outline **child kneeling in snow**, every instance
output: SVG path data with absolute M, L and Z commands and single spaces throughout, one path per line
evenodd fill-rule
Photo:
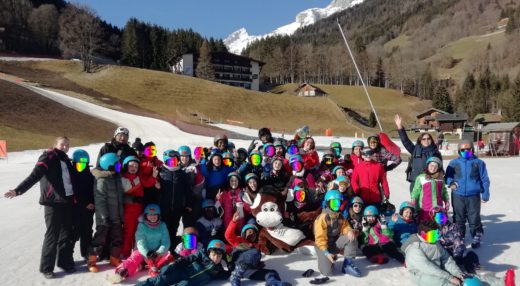
M 129 258 L 125 260 L 116 268 L 114 277 L 109 277 L 110 282 L 117 283 L 137 272 L 142 262 L 145 261 L 149 269 L 149 274 L 152 278 L 158 275 L 161 267 L 172 261 L 173 257 L 168 250 L 170 247 L 170 239 L 168 230 L 166 224 L 160 221 L 160 209 L 158 205 L 154 204 L 150 204 L 145 209 L 143 217 L 143 221 L 138 224 L 137 230 L 135 235 L 137 250 L 133 251 Z
M 388 228 L 386 220 L 384 216 L 379 216 L 379 212 L 375 206 L 370 205 L 365 208 L 363 220 L 363 234 L 362 234 L 365 245 L 362 249 L 363 254 L 373 263 L 384 264 L 388 262 L 388 258 L 384 255 L 386 254 L 402 263 L 405 261 L 404 255 L 400 252 L 391 238 L 394 233 Z
M 242 278 L 246 277 L 251 280 L 266 281 L 266 286 L 289 286 L 292 284 L 281 281 L 281 280 L 277 271 L 270 269 L 263 269 L 261 259 L 261 252 L 259 251 L 258 240 L 258 228 L 253 224 L 247 224 L 242 228 L 240 236 L 236 235 L 236 230 L 240 217 L 239 213 L 235 212 L 226 230 L 225 235 L 226 240 L 230 243 L 233 248 L 232 255 L 232 259 L 234 267 L 230 277 L 231 286 L 240 286 Z
M 507 270 L 505 278 L 497 278 L 491 273 L 487 275 L 482 275 L 464 278 L 464 274 L 446 250 L 438 242 L 440 236 L 438 232 L 438 227 L 436 223 L 432 221 L 422 221 L 418 227 L 418 234 L 414 234 L 403 244 L 402 248 L 406 255 L 406 263 L 407 269 L 416 285 L 425 286 L 430 286 L 467 285 L 504 286 L 515 286 L 514 275 L 514 269 Z

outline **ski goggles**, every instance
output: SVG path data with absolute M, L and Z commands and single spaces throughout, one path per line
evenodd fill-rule
M 329 207 L 331 210 L 336 212 L 340 210 L 341 204 L 341 200 L 337 199 L 332 199 L 330 200 L 329 201 Z
M 225 158 L 224 160 L 223 158 L 223 164 L 226 166 L 231 167 L 233 164 L 233 160 L 229 158 Z
M 156 156 L 157 152 L 157 150 L 155 146 L 149 146 L 145 148 L 143 154 L 147 157 L 151 158 Z
M 290 145 L 287 150 L 287 153 L 290 155 L 294 155 L 299 153 L 299 149 L 297 145 Z
M 324 164 L 327 165 L 332 165 L 334 161 L 334 158 L 331 156 L 325 156 L 323 159 Z
M 292 170 L 297 171 L 295 172 L 300 172 L 303 168 L 303 163 L 298 161 L 291 163 L 291 166 Z
M 305 191 L 303 190 L 298 190 L 294 192 L 294 197 L 297 202 L 301 202 L 300 203 L 305 201 L 306 195 Z
M 431 230 L 425 233 L 424 232 L 419 235 L 427 242 L 431 244 L 435 244 L 440 238 L 440 234 L 438 230 Z
M 198 146 L 194 148 L 194 157 L 196 161 L 199 161 L 205 158 L 205 153 L 203 147 L 199 146 Z
M 261 155 L 257 154 L 253 154 L 251 155 L 250 156 L 250 160 L 251 164 L 255 167 L 260 166 L 261 162 L 262 162 L 262 158 Z
M 86 169 L 86 168 L 88 164 L 88 158 L 79 158 L 79 162 L 75 162 L 75 167 L 78 172 L 81 172 Z
M 269 157 L 273 157 L 275 154 L 276 150 L 274 146 L 268 145 L 270 146 L 267 146 L 264 150 L 265 154 Z
M 177 167 L 179 164 L 179 159 L 176 157 L 172 157 L 170 158 L 165 162 L 168 167 Z
M 338 184 L 339 187 L 346 188 L 350 187 L 350 183 L 346 181 L 340 181 Z
M 183 234 L 182 237 L 184 249 L 192 250 L 196 249 L 197 243 L 197 239 L 195 234 Z

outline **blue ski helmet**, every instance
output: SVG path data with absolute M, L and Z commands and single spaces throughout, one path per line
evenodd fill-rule
M 161 211 L 159 206 L 156 204 L 149 204 L 145 207 L 144 214 L 153 214 L 160 215 Z
M 365 145 L 363 141 L 359 140 L 355 140 L 352 144 L 352 149 L 354 149 L 354 147 L 359 147 L 364 148 Z
M 203 210 L 204 208 L 215 207 L 215 201 L 211 199 L 204 199 L 202 202 L 202 206 Z
M 249 180 L 254 178 L 254 179 L 258 180 L 258 176 L 254 173 L 250 173 L 246 175 L 245 178 L 245 180 L 246 184 Z
M 124 159 L 123 163 L 123 167 L 127 166 L 127 165 L 129 162 L 134 161 L 139 163 L 140 161 L 137 157 L 133 156 L 128 156 Z
M 335 175 L 337 170 L 341 169 L 345 170 L 345 167 L 341 165 L 339 165 L 335 167 L 334 166 L 332 174 Z
M 363 216 L 375 216 L 379 215 L 379 211 L 378 210 L 375 206 L 371 205 L 368 205 L 364 210 Z
M 406 208 L 410 208 L 412 211 L 413 213 L 415 210 L 415 204 L 413 204 L 413 203 L 409 201 L 406 201 L 401 204 L 399 209 L 399 213 L 402 214 L 403 210 Z
M 210 241 L 207 247 L 207 251 L 209 252 L 211 250 L 216 250 L 222 253 L 223 255 L 225 252 L 225 244 L 223 241 L 216 239 Z
M 292 155 L 289 159 L 289 164 L 291 164 L 295 162 L 298 162 L 303 163 L 303 159 L 302 158 L 299 154 L 294 154 L 296 155 Z
M 99 161 L 99 164 L 102 169 L 106 171 L 110 169 L 111 167 L 115 167 L 117 163 L 118 163 L 120 158 L 114 153 L 105 153 L 107 154 L 102 155 Z
M 180 156 L 187 156 L 191 157 L 192 152 L 191 151 L 190 147 L 189 147 L 185 145 L 181 146 L 180 146 L 177 151 L 178 151 L 178 152 Z
M 353 197 L 350 201 L 350 203 L 351 205 L 357 203 L 363 205 L 364 205 L 364 202 L 361 197 L 357 196 Z
M 427 166 L 432 162 L 436 163 L 439 167 L 439 169 L 442 169 L 443 167 L 443 163 L 441 159 L 437 157 L 433 156 L 432 156 L 428 158 L 426 162 L 426 166 Z
M 253 224 L 247 224 L 242 228 L 241 233 L 241 237 L 245 238 L 246 231 L 249 229 L 253 229 L 257 234 L 259 232 L 258 228 Z
M 72 162 L 77 163 L 75 162 L 86 163 L 88 164 L 90 161 L 89 155 L 86 151 L 82 149 L 77 149 L 79 150 L 75 150 L 72 155 Z
M 482 284 L 479 278 L 475 276 L 471 277 L 469 277 L 465 278 L 463 282 L 463 286 L 481 286 Z
M 324 198 L 324 201 L 327 202 L 334 199 L 343 200 L 343 195 L 337 190 L 332 189 L 332 190 L 327 191 Z
M 234 171 L 235 172 L 230 172 L 227 176 L 227 178 L 228 182 L 231 178 L 232 177 L 236 177 L 240 182 L 241 178 L 238 172 Z

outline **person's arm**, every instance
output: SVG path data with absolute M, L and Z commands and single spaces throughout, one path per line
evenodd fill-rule
M 389 187 L 387 177 L 386 171 L 385 171 L 383 166 L 381 164 L 377 164 L 380 166 L 379 177 L 380 182 L 381 182 L 385 197 L 387 198 L 385 199 L 389 199 L 390 195 Z
M 230 245 L 234 247 L 235 247 L 241 243 L 241 239 L 235 233 L 236 228 L 237 224 L 234 220 L 231 220 L 225 232 L 225 238 Z
M 408 247 L 405 255 L 406 259 L 406 263 L 407 267 L 425 274 L 444 278 L 444 279 L 448 280 L 453 276 L 449 272 L 445 271 L 438 266 L 429 259 L 424 252 L 420 249 L 418 245 L 412 245 Z
M 21 195 L 27 191 L 43 177 L 47 173 L 49 169 L 50 161 L 48 154 L 48 152 L 44 152 L 39 158 L 37 162 L 30 175 L 19 184 L 14 190 L 17 196 Z
M 480 177 L 482 193 L 482 199 L 485 203 L 489 200 L 490 196 L 489 189 L 490 183 L 485 162 L 481 161 L 480 160 L 479 169 Z
M 413 189 L 411 195 L 411 200 L 415 202 L 417 206 L 418 205 L 419 205 L 420 196 L 422 189 L 421 177 L 422 179 L 424 175 L 420 175 L 416 177 L 416 178 Z
M 328 245 L 327 226 L 325 220 L 325 218 L 326 214 L 322 214 L 316 219 L 314 223 L 315 243 L 316 247 L 318 248 L 325 253 L 325 256 L 329 255 L 328 250 Z
M 162 255 L 166 253 L 169 249 L 171 244 L 171 242 L 169 234 L 167 227 L 165 223 L 161 222 L 160 226 L 161 228 L 161 245 L 157 250 L 156 252 L 160 255 Z
M 405 148 L 409 153 L 413 155 L 414 149 L 415 149 L 415 145 L 413 143 L 409 138 L 404 128 L 400 128 L 402 129 L 398 129 L 399 136 L 402 143 Z
M 149 251 L 149 249 L 147 247 L 145 235 L 144 227 L 141 223 L 139 223 L 135 234 L 135 240 L 137 249 L 142 256 L 145 257 L 146 257 Z
M 360 185 L 358 181 L 359 179 L 359 171 L 361 167 L 357 167 L 355 168 L 354 169 L 354 173 L 353 171 L 351 182 L 351 186 L 354 192 L 354 193 L 359 194 L 360 192 Z
M 457 187 L 457 184 L 455 180 L 454 181 L 455 171 L 455 164 L 457 164 L 457 159 L 455 159 L 450 162 L 446 170 L 445 178 L 446 184 L 449 188 L 450 187 L 455 184 Z

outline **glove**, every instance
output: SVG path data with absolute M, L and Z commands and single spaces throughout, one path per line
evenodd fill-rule
M 253 139 L 250 144 L 248 148 L 248 154 L 252 152 L 250 151 L 253 151 L 255 148 L 257 144 L 255 141 L 257 140 L 255 139 Z
M 214 227 L 211 232 L 211 236 L 213 237 L 217 235 L 217 231 Z
M 362 221 L 361 225 L 362 223 L 362 230 L 363 232 L 367 232 L 369 229 L 369 225 L 366 219 L 366 217 L 363 217 Z
M 153 260 L 154 260 L 158 257 L 158 253 L 155 251 L 149 251 L 147 254 L 147 258 Z

